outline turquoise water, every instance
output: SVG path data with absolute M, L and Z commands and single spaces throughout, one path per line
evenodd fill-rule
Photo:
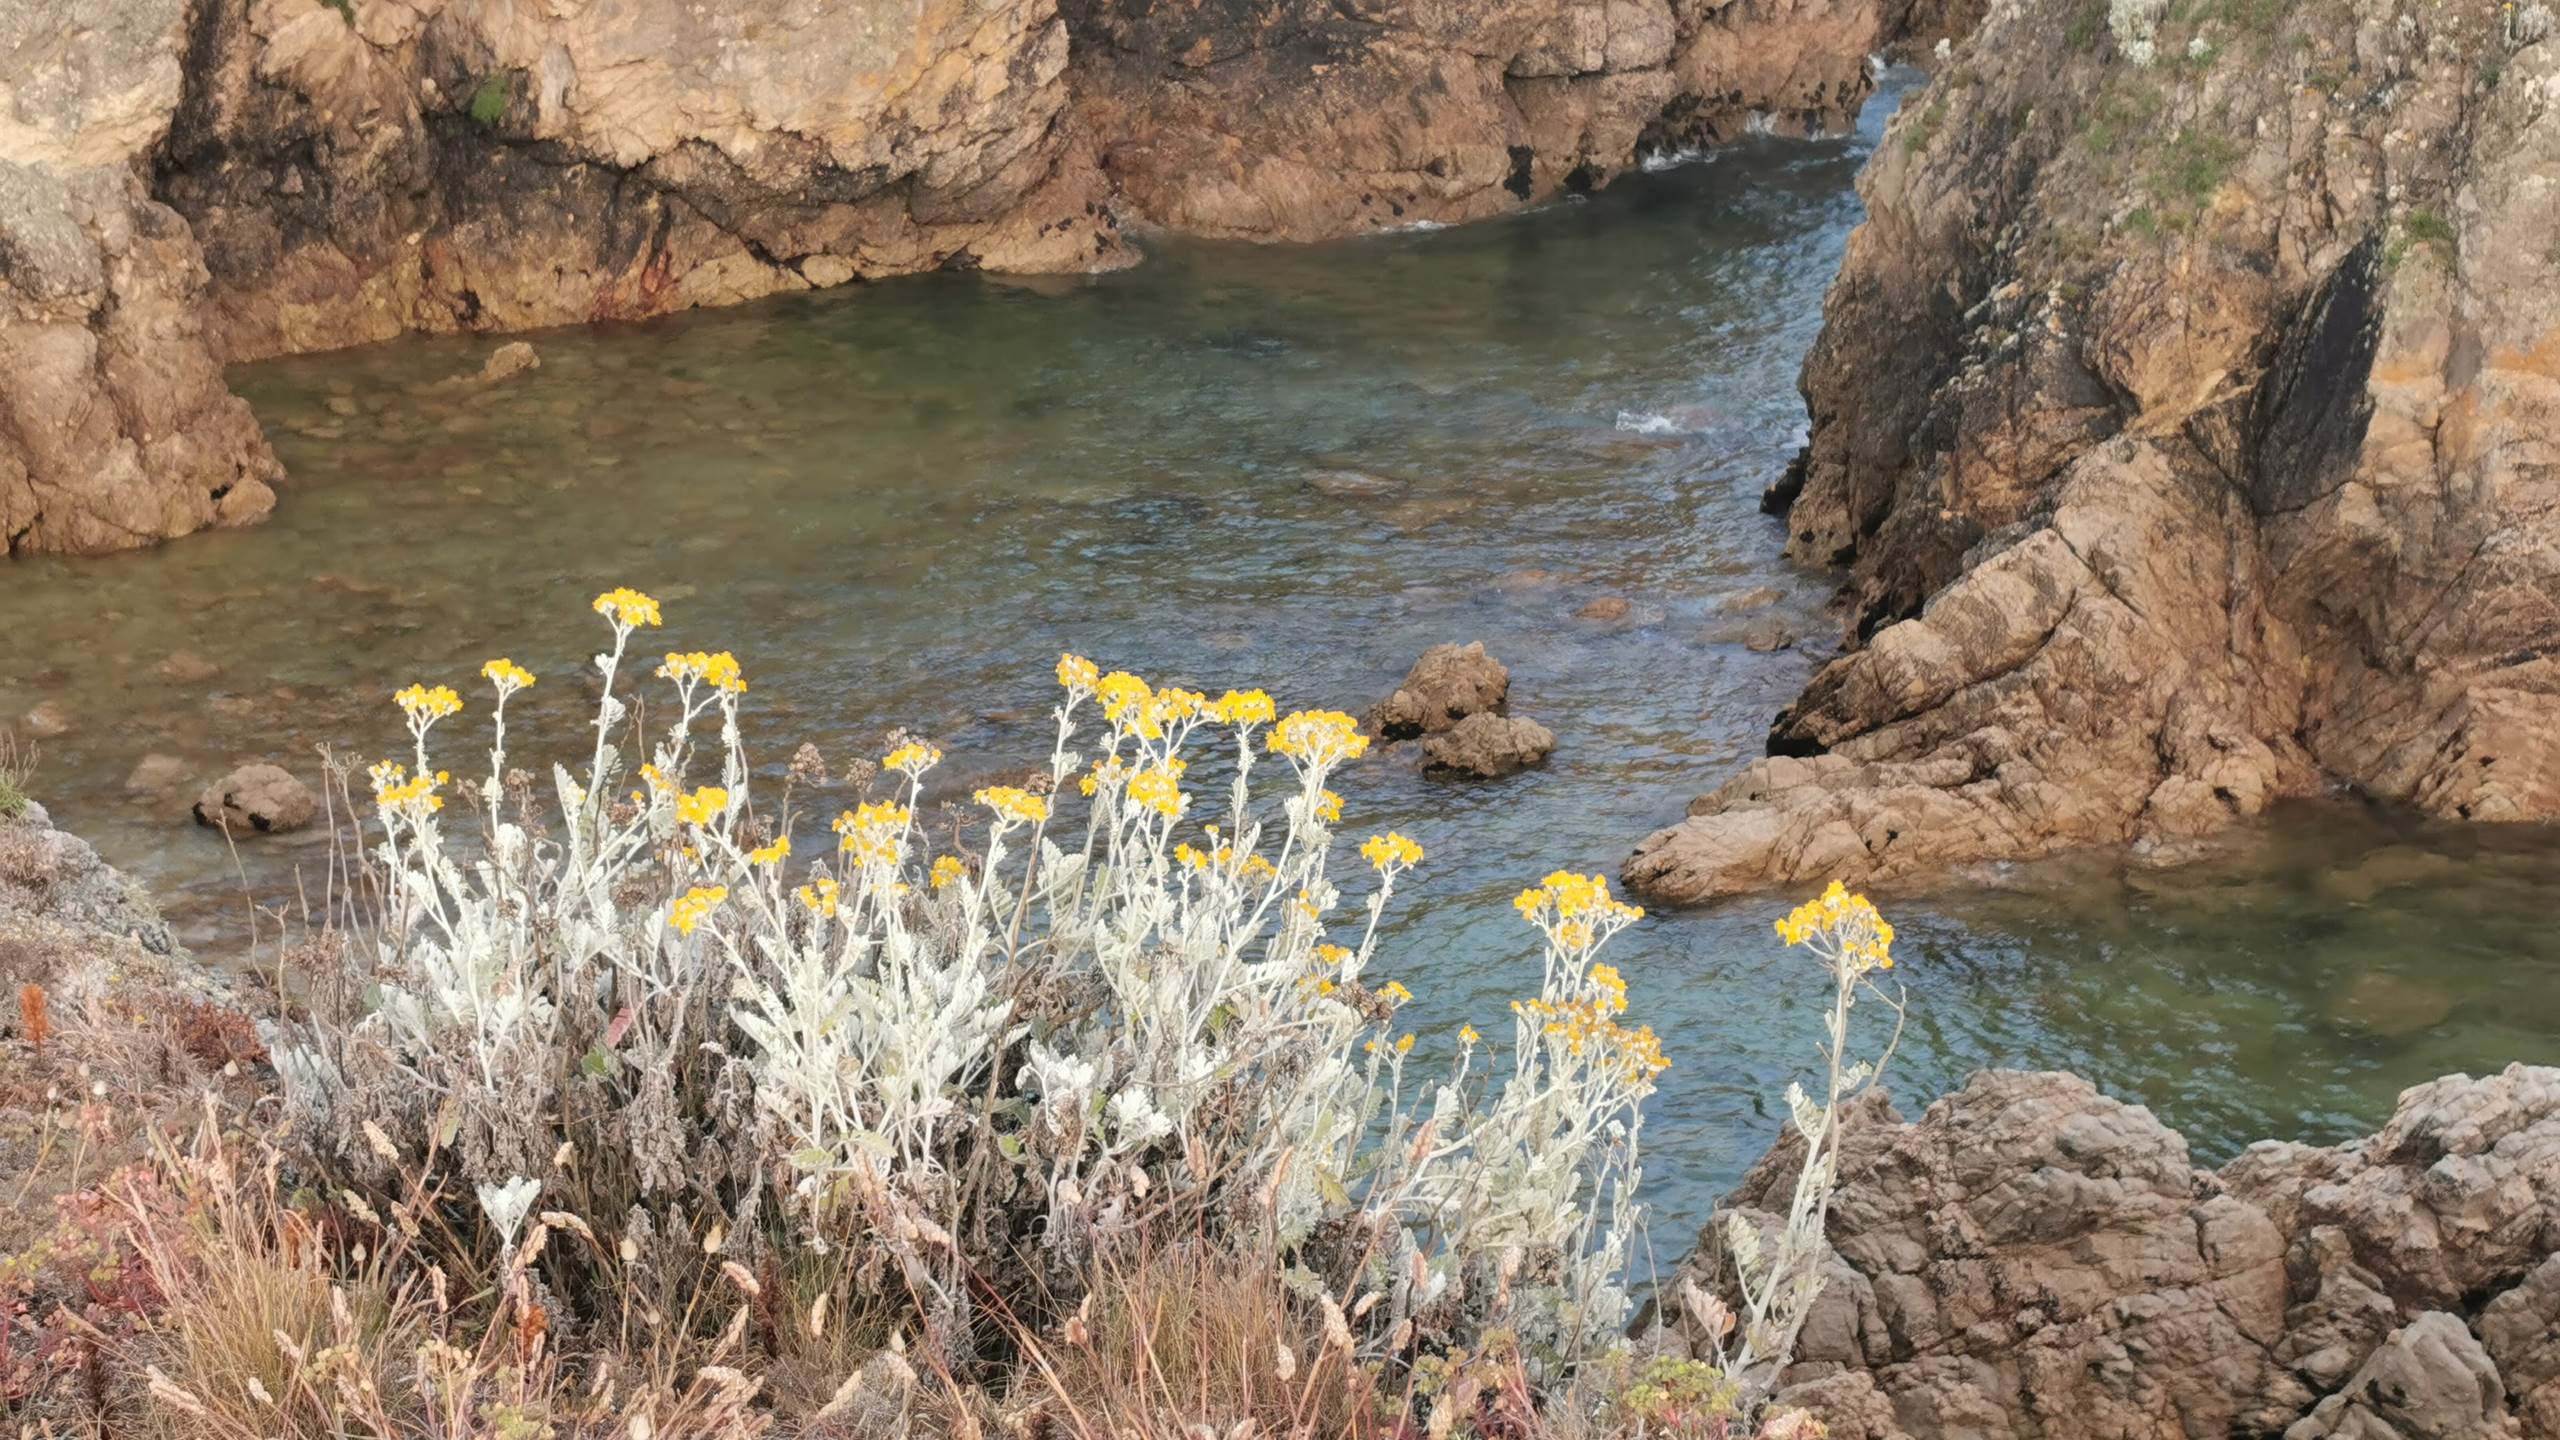
M 1292 250 L 1164 243 L 1134 272 L 1032 284 L 940 275 L 638 325 L 533 335 L 542 367 L 486 389 L 453 386 L 496 342 L 422 339 L 259 366 L 238 375 L 294 477 L 271 524 L 137 555 L 0 570 L 0 716 L 47 711 L 39 791 L 59 817 L 158 888 L 206 954 L 238 955 L 252 904 L 289 905 L 321 842 L 286 836 L 230 848 L 182 819 L 186 796 L 130 794 L 125 776 L 151 752 L 204 779 L 251 757 L 312 769 L 320 744 L 372 759 L 402 743 L 386 697 L 412 678 L 460 684 L 497 653 L 553 678 L 514 707 L 517 725 L 571 738 L 592 702 L 572 677 L 599 634 L 586 599 L 627 583 L 665 600 L 671 645 L 735 649 L 754 681 L 750 741 L 777 764 L 806 739 L 841 761 L 902 724 L 944 743 L 952 792 L 1045 756 L 1049 668 L 1060 648 L 1202 688 L 1261 683 L 1287 704 L 1365 708 L 1428 643 L 1479 638 L 1514 668 L 1514 705 L 1563 739 L 1546 769 L 1486 785 L 1425 780 L 1410 746 L 1370 759 L 1344 783 L 1353 831 L 1401 827 L 1431 851 L 1382 969 L 1420 992 L 1428 1043 L 1534 985 L 1537 963 L 1508 898 L 1553 867 L 1604 870 L 1757 749 L 1766 725 L 1829 649 L 1826 577 L 1788 570 L 1756 497 L 1802 438 L 1794 378 L 1857 206 L 1850 182 L 1882 119 L 1879 105 L 1856 138 L 1812 144 L 1760 141 L 1569 204 L 1475 227 Z M 2560 848 L 2545 832 L 2437 831 L 2337 803 L 2288 811 L 2179 872 L 2128 872 L 2110 856 L 1894 900 L 1913 1015 L 1894 1088 L 1925 1100 L 1982 1063 L 2075 1068 L 2152 1105 L 2216 1156 L 2261 1133 L 2333 1140 L 2371 1126 L 2399 1088 L 2448 1070 L 2560 1058 L 2560 952 L 2540 920 Z M 1670 1249 L 1769 1138 L 1775 1093 L 1810 1053 L 1817 1003 L 1805 964 L 1774 949 L 1774 898 L 1651 920 L 1618 942 L 1636 1006 L 1675 1058 L 1651 1118 L 1649 1186 Z M 1614 597 L 1624 619 L 1582 619 L 1584 605 Z

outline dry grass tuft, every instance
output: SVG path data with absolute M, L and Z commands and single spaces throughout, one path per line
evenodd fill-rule
M 1290 1292 L 1270 1257 L 1241 1256 L 1216 1243 L 1194 1239 L 1122 1264 L 1098 1263 L 1080 1308 L 1061 1325 L 1059 1339 L 1023 1336 L 1024 1359 L 1013 1391 L 1030 1400 L 1054 1432 L 1081 1440 L 1173 1440 L 1199 1434 L 1338 1440 L 1395 1433 L 1410 1396 L 1380 1394 L 1375 1368 L 1354 1362 L 1338 1320 L 1330 1339 L 1325 1318 Z
M 14 731 L 0 729 L 0 818 L 13 818 L 23 813 L 29 801 L 29 791 L 36 769 L 37 754 L 34 747 L 19 740 Z

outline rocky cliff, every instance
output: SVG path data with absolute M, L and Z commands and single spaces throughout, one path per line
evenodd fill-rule
M 76 7 L 51 0 L 0 6 L 0 556 L 40 550 L 107 551 L 215 525 L 249 523 L 269 511 L 279 467 L 248 408 L 227 390 L 205 332 L 207 271 L 184 218 L 148 196 L 141 174 L 183 87 L 171 39 L 177 3 Z
M 1861 184 L 1867 203 L 1802 380 L 1813 416 L 1809 449 L 1774 501 L 1799 559 L 1848 566 L 1848 654 L 1828 666 L 1772 729 L 1769 754 L 1638 848 L 1628 879 L 1657 898 L 1692 900 L 1838 875 L 1875 881 L 2093 842 L 2173 846 L 2286 796 L 2340 783 L 2447 816 L 2514 821 L 2560 815 L 2560 284 L 2560 43 L 2548 5 L 2270 0 L 2192 5 L 2002 0 L 1900 117 Z
M 1845 122 L 1869 90 L 1871 53 L 1964 25 L 1976 0 L 856 0 L 748 0 L 708 7 L 677 0 L 117 0 L 23 0 L 0 16 L 0 347 L 42 361 L 0 378 L 0 526 L 13 550 L 113 548 L 262 514 L 277 470 L 248 415 L 220 389 L 219 364 L 427 331 L 490 331 L 638 316 L 927 269 L 1086 270 L 1129 263 L 1124 225 L 1283 241 L 1482 216 L 1602 183 L 1648 149 L 1711 143 L 1757 125 L 1803 132 Z
M 2196 1440 L 2283 1435 L 2288 1440 L 2531 1440 L 2560 1434 L 2560 1069 L 2515 1066 L 2488 1078 L 2451 1077 L 2406 1091 L 2390 1121 L 2370 1139 L 2330 1148 L 2262 1142 L 2215 1173 L 2192 1167 L 2185 1141 L 2143 1109 L 2110 1100 L 2073 1075 L 1986 1071 L 1908 1124 L 1878 1102 L 1846 1129 L 1824 1281 L 1780 1400 L 1822 1415 L 1834 1440 Z M 1677 1312 L 1647 1322 L 1653 1341 L 1679 1351 L 1689 1344 L 1683 1287 L 1731 1296 L 1720 1213 L 1664 1292 Z M 1791 1132 L 1729 1197 L 1730 1212 L 1764 1224 L 1786 1208 L 1802 1153 Z

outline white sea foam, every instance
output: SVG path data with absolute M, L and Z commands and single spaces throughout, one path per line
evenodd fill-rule
M 1615 428 L 1620 431 L 1648 435 L 1668 435 L 1681 433 L 1681 427 L 1669 417 L 1658 413 L 1622 411 L 1616 415 Z

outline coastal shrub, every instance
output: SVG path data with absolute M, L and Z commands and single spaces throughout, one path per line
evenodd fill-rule
M 1056 1320 L 1082 1303 L 1088 1272 L 1166 1236 L 1275 1257 L 1327 1341 L 1362 1363 L 1474 1346 L 1498 1329 L 1549 1373 L 1612 1341 L 1624 1320 L 1643 1100 L 1666 1062 L 1651 1031 L 1625 1023 L 1625 986 L 1600 949 L 1639 914 L 1598 877 L 1556 872 L 1518 900 L 1543 949 L 1543 982 L 1514 1006 L 1507 1048 L 1460 1028 L 1445 1072 L 1423 1074 L 1401 982 L 1377 972 L 1376 928 L 1422 848 L 1393 832 L 1361 841 L 1353 898 L 1332 873 L 1342 806 L 1327 782 L 1369 744 L 1348 714 L 1279 710 L 1261 690 L 1209 697 L 1063 657 L 1050 761 L 1021 783 L 976 789 L 983 830 L 942 835 L 920 818 L 935 747 L 908 739 L 881 759 L 874 784 L 821 828 L 803 809 L 819 777 L 811 756 L 760 802 L 738 716 L 747 681 L 729 653 L 669 653 L 651 669 L 672 693 L 664 730 L 644 736 L 622 691 L 636 636 L 661 619 L 650 597 L 620 590 L 598 599 L 612 636 L 587 763 L 537 782 L 509 766 L 505 702 L 536 681 L 508 660 L 490 662 L 494 738 L 479 780 L 458 783 L 433 754 L 436 727 L 464 704 L 443 685 L 402 690 L 411 754 L 369 772 L 379 832 L 362 875 L 373 915 L 329 947 L 310 1022 L 274 1052 L 296 1124 L 386 1223 L 435 1231 L 458 1280 L 508 1291 L 513 1308 L 632 1328 L 717 1323 L 711 1293 L 841 1317 L 915 1316 L 911 1338 L 935 1364 L 962 1370 L 988 1357 L 987 1310 Z M 472 846 L 447 833 L 451 798 L 481 818 Z M 1199 782 L 1213 768 L 1227 783 L 1214 810 Z
M 2107 24 L 2120 54 L 2138 67 L 2149 67 L 2156 58 L 2156 33 L 2168 9 L 2169 0 L 2108 0 Z
M 1377 949 L 1380 922 L 1425 851 L 1393 831 L 1337 846 L 1345 806 L 1330 784 L 1370 743 L 1347 713 L 1281 709 L 1260 689 L 1203 695 L 1061 656 L 1051 755 L 1039 770 L 973 788 L 962 825 L 926 807 L 939 749 L 906 735 L 841 779 L 807 746 L 779 772 L 759 774 L 740 726 L 747 676 L 728 651 L 634 656 L 662 614 L 651 596 L 616 589 L 594 602 L 610 631 L 592 737 L 542 781 L 510 762 L 507 702 L 538 682 L 512 660 L 489 661 L 490 745 L 474 779 L 457 779 L 435 752 L 463 697 L 442 684 L 400 690 L 409 754 L 371 767 L 367 848 L 333 869 L 335 926 L 298 947 L 308 1013 L 281 1031 L 272 1056 L 309 1183 L 384 1247 L 414 1249 L 444 1304 L 476 1309 L 492 1334 L 573 1336 L 605 1353 L 756 1350 L 826 1415 L 1009 1393 L 1080 1433 L 1139 1436 L 1185 1418 L 1295 1435 L 1372 1433 L 1430 1413 L 1438 1433 L 1623 1370 L 1644 1103 L 1667 1062 L 1602 948 L 1641 914 L 1599 876 L 1556 871 L 1514 901 L 1542 964 L 1498 1044 L 1467 1024 L 1421 1048 Z M 1837 1103 L 1872 1074 L 1844 1056 L 1847 1005 L 1889 958 L 1890 929 L 1851 916 L 1800 936 L 1830 957 L 1839 987 L 1825 1100 L 1789 1099 L 1814 1155 L 1787 1238 L 1748 1265 L 1714 1433 L 1743 1435 L 1820 1282 L 1804 1258 L 1827 1211 Z

